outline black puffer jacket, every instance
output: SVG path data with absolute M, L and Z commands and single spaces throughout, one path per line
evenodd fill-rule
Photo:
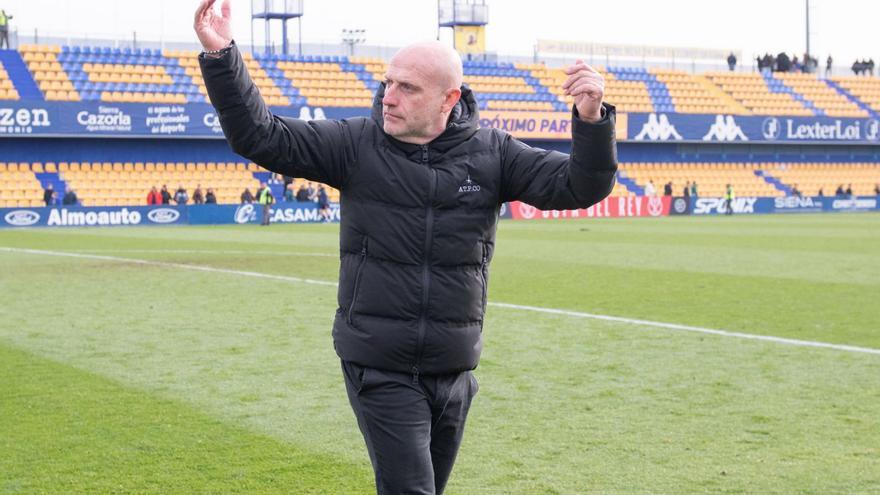
M 339 357 L 370 367 L 414 373 L 438 374 L 474 369 L 479 362 L 488 277 L 500 204 L 517 199 L 543 209 L 584 208 L 604 198 L 612 190 L 616 168 L 615 116 L 613 106 L 605 107 L 605 119 L 594 125 L 573 118 L 572 155 L 530 148 L 499 129 L 478 129 L 475 96 L 466 86 L 444 134 L 425 146 L 404 143 L 384 134 L 381 115 L 382 88 L 375 97 L 373 117 L 309 122 L 270 115 L 248 74 L 237 49 L 233 48 L 220 59 L 200 59 L 204 79 L 228 141 L 235 152 L 272 171 L 328 184 L 341 190 L 340 269 L 337 312 L 332 333 Z

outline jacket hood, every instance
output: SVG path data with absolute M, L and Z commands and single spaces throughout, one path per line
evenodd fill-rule
M 478 105 L 473 91 L 464 83 L 461 87 L 461 96 L 450 114 L 446 130 L 429 144 L 430 147 L 439 151 L 444 151 L 471 137 L 479 127 L 479 120 Z M 385 90 L 385 83 L 381 83 L 374 97 L 371 114 L 371 118 L 376 122 L 380 129 L 384 129 L 384 125 L 382 101 Z M 408 152 L 419 149 L 418 145 L 402 142 L 385 133 L 386 138 L 396 146 Z

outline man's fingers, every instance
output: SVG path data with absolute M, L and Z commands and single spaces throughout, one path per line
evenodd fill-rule
M 231 16 L 231 11 L 230 0 L 224 0 L 222 4 L 221 5 L 221 14 L 224 20 L 229 20 Z
M 569 75 L 573 74 L 578 71 L 585 70 L 589 72 L 597 73 L 597 71 L 593 68 L 582 61 L 578 60 L 575 64 L 564 69 L 564 72 Z
M 604 88 L 604 78 L 599 74 L 594 72 L 592 73 L 586 73 L 580 72 L 570 76 L 562 86 L 565 94 L 572 94 L 572 88 L 580 84 L 585 81 L 600 86 Z
M 207 11 L 212 7 L 216 0 L 202 0 L 195 14 L 195 22 L 197 25 L 202 22 L 205 16 Z
M 594 82 L 582 82 L 571 88 L 569 94 L 574 97 L 581 95 L 588 95 L 594 98 L 598 98 L 604 94 L 604 85 L 597 84 Z

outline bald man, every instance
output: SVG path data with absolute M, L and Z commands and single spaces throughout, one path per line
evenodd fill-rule
M 605 87 L 601 76 L 582 62 L 568 68 L 563 90 L 574 97 L 571 155 L 531 148 L 498 129 L 479 129 L 476 97 L 462 81 L 462 62 L 454 50 L 437 42 L 413 44 L 399 51 L 392 59 L 374 100 L 371 117 L 306 122 L 272 115 L 249 76 L 230 31 L 228 2 L 216 14 L 213 0 L 204 0 L 196 13 L 195 28 L 205 51 L 199 58 L 205 83 L 226 137 L 234 151 L 275 173 L 322 182 L 341 190 L 340 267 L 337 309 L 333 326 L 334 345 L 341 363 L 347 393 L 370 457 L 379 494 L 442 494 L 458 452 L 469 407 L 478 387 L 472 372 L 479 362 L 489 274 L 500 207 L 504 202 L 520 200 L 543 209 L 585 208 L 604 198 L 613 188 L 616 169 L 615 108 L 602 102 Z

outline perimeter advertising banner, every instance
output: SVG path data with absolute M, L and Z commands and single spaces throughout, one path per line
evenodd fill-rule
M 495 128 L 503 130 L 520 139 L 538 139 L 571 140 L 571 126 L 573 116 L 571 112 L 502 111 L 482 110 L 480 114 L 480 126 L 484 128 Z M 628 133 L 628 115 L 617 113 L 616 134 L 618 140 L 626 140 Z
M 222 129 L 213 107 L 206 104 L 154 104 L 78 102 L 0 101 L 0 137 L 7 136 L 21 137 L 28 136 L 122 137 L 211 137 L 222 138 Z M 309 120 L 334 119 L 369 115 L 369 108 L 271 107 L 274 114 Z
M 569 218 L 607 218 L 630 217 L 656 217 L 669 215 L 672 197 L 662 197 L 628 196 L 626 197 L 614 197 L 608 198 L 586 209 L 566 210 L 540 210 L 523 202 L 512 202 L 507 205 L 512 218 L 522 220 Z
M 631 141 L 704 142 L 758 142 L 880 144 L 880 121 L 872 119 L 813 117 L 703 115 L 668 113 L 639 114 L 629 114 L 627 135 Z

